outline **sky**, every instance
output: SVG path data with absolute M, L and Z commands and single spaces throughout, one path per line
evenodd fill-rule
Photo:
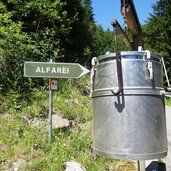
M 123 25 L 124 21 L 120 12 L 120 8 L 121 4 L 120 0 L 92 0 L 92 4 L 94 15 L 94 16 L 96 23 L 102 25 L 105 30 L 108 28 L 111 30 L 112 30 L 111 21 L 113 19 L 117 19 L 121 26 Z M 139 18 L 139 20 L 141 24 L 145 24 L 145 20 L 146 22 L 149 16 L 149 13 L 153 13 L 152 4 L 155 4 L 157 0 L 133 0 L 135 8 L 136 8 L 137 14 Z

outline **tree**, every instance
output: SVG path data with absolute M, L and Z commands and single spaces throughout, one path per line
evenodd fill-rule
M 42 61 L 48 61 L 50 57 L 52 57 L 57 60 L 61 55 L 62 53 L 62 47 L 61 45 L 63 40 L 66 40 L 69 33 L 72 28 L 71 23 L 76 21 L 77 20 L 76 13 L 73 13 L 73 14 L 69 16 L 67 12 L 64 8 L 68 5 L 66 1 L 64 0 L 43 0 L 45 1 L 39 0 L 36 1 L 32 0 L 27 1 L 15 0 L 16 1 L 12 0 L 8 1 L 4 1 L 4 3 L 9 11 L 14 15 L 12 15 L 12 19 L 15 23 L 19 21 L 23 23 L 22 27 L 22 31 L 26 33 L 32 39 L 32 43 L 37 47 L 33 54 L 33 60 Z
M 23 64 L 25 59 L 27 59 L 26 57 L 30 55 L 30 54 L 34 48 L 35 47 L 30 44 L 29 43 L 30 39 L 29 38 L 26 34 L 21 31 L 22 27 L 22 23 L 20 22 L 13 22 L 11 19 L 12 15 L 8 12 L 6 7 L 5 6 L 1 1 L 0 4 L 0 39 L 0 74 L 1 72 L 0 79 L 0 89 L 3 93 L 7 90 L 9 89 L 13 89 L 19 91 L 24 80 L 22 70 L 23 72 Z M 28 87 L 28 83 L 26 87 L 24 88 L 27 89 Z M 20 85 L 20 88 L 17 86 Z
M 95 36 L 95 40 L 96 54 L 97 56 L 102 55 L 104 55 L 107 51 L 112 52 L 112 53 L 116 51 L 115 49 L 114 40 L 114 32 L 109 30 L 108 28 L 105 32 L 100 24 L 96 28 Z M 123 51 L 126 50 L 126 47 L 122 40 L 120 36 L 117 36 L 118 49 L 119 51 Z
M 53 1 L 53 4 L 50 0 L 44 1 L 29 1 L 11 0 L 9 1 L 4 1 L 4 3 L 0 2 L 0 42 L 0 57 L 1 61 L 0 71 L 1 75 L 0 80 L 0 90 L 4 93 L 9 91 L 10 89 L 18 93 L 26 92 L 27 90 L 29 93 L 31 87 L 34 87 L 38 85 L 43 86 L 44 84 L 43 79 L 32 80 L 30 79 L 24 78 L 23 73 L 24 65 L 24 61 L 48 61 L 51 56 L 56 59 L 59 58 L 61 50 L 60 47 L 61 37 L 66 38 L 71 28 L 70 24 L 73 20 L 70 22 L 70 18 L 67 18 L 67 13 L 63 10 L 63 6 L 67 3 L 63 3 L 58 0 Z
M 2 92 L 12 89 L 21 92 L 29 91 L 29 87 L 39 85 L 44 85 L 43 79 L 27 79 L 23 77 L 24 61 L 48 61 L 52 57 L 55 61 L 76 62 L 84 64 L 92 57 L 94 47 L 93 42 L 94 38 L 93 31 L 95 27 L 91 5 L 91 0 L 73 0 L 71 1 L 63 0 L 8 0 L 2 0 L 0 3 L 0 58 L 3 62 L 0 67 L 1 76 L 0 79 L 1 83 L 0 84 Z
M 143 27 L 144 36 L 145 48 L 157 53 L 164 57 L 164 58 L 169 76 L 171 79 L 171 0 L 159 0 L 152 6 L 153 8 L 153 12 L 148 19 L 148 22 Z
M 91 0 L 71 0 L 73 1 L 68 1 L 68 5 L 64 8 L 68 13 L 68 15 L 72 15 L 74 13 L 78 14 L 77 15 L 77 20 L 71 24 L 72 29 L 71 29 L 68 37 L 68 41 L 63 41 L 64 51 L 64 59 L 65 61 L 74 62 L 78 62 L 84 64 L 90 63 L 89 62 L 90 58 L 93 56 L 95 47 L 93 46 L 94 38 L 94 34 L 96 26 L 94 20 L 93 15 L 93 11 L 91 5 Z

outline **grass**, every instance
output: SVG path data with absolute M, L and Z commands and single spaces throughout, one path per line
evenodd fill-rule
M 61 129 L 53 131 L 53 139 L 52 143 L 49 143 L 46 130 L 44 129 L 38 129 L 29 125 L 25 124 L 21 119 L 15 116 L 14 118 L 2 118 L 1 116 L 0 122 L 0 126 L 1 134 L 0 132 L 1 139 L 0 144 L 1 150 L 0 159 L 0 163 L 3 169 L 4 164 L 10 165 L 19 159 L 23 159 L 26 161 L 25 168 L 21 168 L 21 170 L 52 170 L 56 171 L 64 170 L 64 165 L 67 160 L 75 160 L 81 163 L 89 170 L 104 170 L 109 167 L 113 167 L 117 161 L 108 160 L 104 158 L 99 158 L 95 162 L 91 150 L 91 132 L 89 124 L 87 130 L 82 131 L 82 129 L 85 125 L 80 124 L 80 125 L 74 128 L 63 130 Z M 6 166 L 8 171 L 9 168 Z
M 9 107 L 4 108 L 0 106 L 1 110 L 0 121 L 0 170 L 10 170 L 16 162 L 20 162 L 20 166 L 19 170 L 25 171 L 29 170 L 36 171 L 61 171 L 65 169 L 65 162 L 69 160 L 74 160 L 80 163 L 89 171 L 103 171 L 108 170 L 113 171 L 118 161 L 99 157 L 95 159 L 92 153 L 91 120 L 92 120 L 91 101 L 90 97 L 84 96 L 82 94 L 83 86 L 89 82 L 88 78 L 83 78 L 79 80 L 60 81 L 59 84 L 60 90 L 53 95 L 53 110 L 63 113 L 64 117 L 72 121 L 73 125 L 67 128 L 53 129 L 53 138 L 51 144 L 48 140 L 47 129 L 46 125 L 39 128 L 36 127 L 28 121 L 34 118 L 41 118 L 43 121 L 47 121 L 48 103 L 48 90 L 43 91 L 35 89 L 32 93 L 32 98 L 29 102 L 19 100 L 19 95 L 12 94 L 6 101 L 1 97 L 2 102 Z
M 166 105 L 171 106 L 171 98 L 167 98 L 166 101 Z
M 59 91 L 53 93 L 53 111 L 62 113 L 64 117 L 72 121 L 72 125 L 70 127 L 66 128 L 53 129 L 53 138 L 51 143 L 49 142 L 48 137 L 47 129 L 46 125 L 42 125 L 40 129 L 30 122 L 35 118 L 41 119 L 45 123 L 47 123 L 48 103 L 49 99 L 48 91 L 47 89 L 43 90 L 33 89 L 31 96 L 31 100 L 25 101 L 21 101 L 21 95 L 10 91 L 7 97 L 0 96 L 0 166 L 0 170 L 10 170 L 16 162 L 20 162 L 20 166 L 19 170 L 26 171 L 61 171 L 65 170 L 65 162 L 69 160 L 74 160 L 80 163 L 89 171 L 132 171 L 136 170 L 135 165 L 132 161 L 124 161 L 112 160 L 101 157 L 95 158 L 92 152 L 92 117 L 91 100 L 89 96 L 84 96 L 83 93 L 84 85 L 89 83 L 89 77 L 84 77 L 78 80 L 59 80 Z M 166 104 L 171 106 L 171 100 L 167 99 Z

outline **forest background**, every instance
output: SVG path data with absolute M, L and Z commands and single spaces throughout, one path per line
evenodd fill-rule
M 38 61 L 47 62 L 52 58 L 57 62 L 61 61 L 64 62 L 77 62 L 90 68 L 90 61 L 92 57 L 101 55 L 108 51 L 114 52 L 114 34 L 109 30 L 103 30 L 102 25 L 95 25 L 93 10 L 91 4 L 91 0 L 74 0 L 70 1 L 62 0 L 36 0 L 38 1 L 31 0 L 27 1 L 21 0 L 7 0 L 9 1 L 2 0 L 0 3 L 0 74 L 1 72 L 0 81 L 0 92 L 5 95 L 7 93 L 11 90 L 18 93 L 26 92 L 30 92 L 30 89 L 41 86 L 44 86 L 44 80 L 34 80 L 23 77 L 23 67 L 24 61 Z M 159 0 L 153 6 L 153 13 L 149 15 L 147 23 L 142 25 L 143 33 L 143 37 L 145 44 L 145 48 L 151 51 L 159 54 L 164 57 L 169 76 L 171 76 L 171 15 L 171 6 L 170 0 Z M 121 40 L 119 40 L 119 51 L 127 50 Z

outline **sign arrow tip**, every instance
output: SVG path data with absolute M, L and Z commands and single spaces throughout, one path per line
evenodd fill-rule
M 79 64 L 80 68 L 82 69 L 82 73 L 81 74 L 78 78 L 79 78 L 85 75 L 91 71 Z

